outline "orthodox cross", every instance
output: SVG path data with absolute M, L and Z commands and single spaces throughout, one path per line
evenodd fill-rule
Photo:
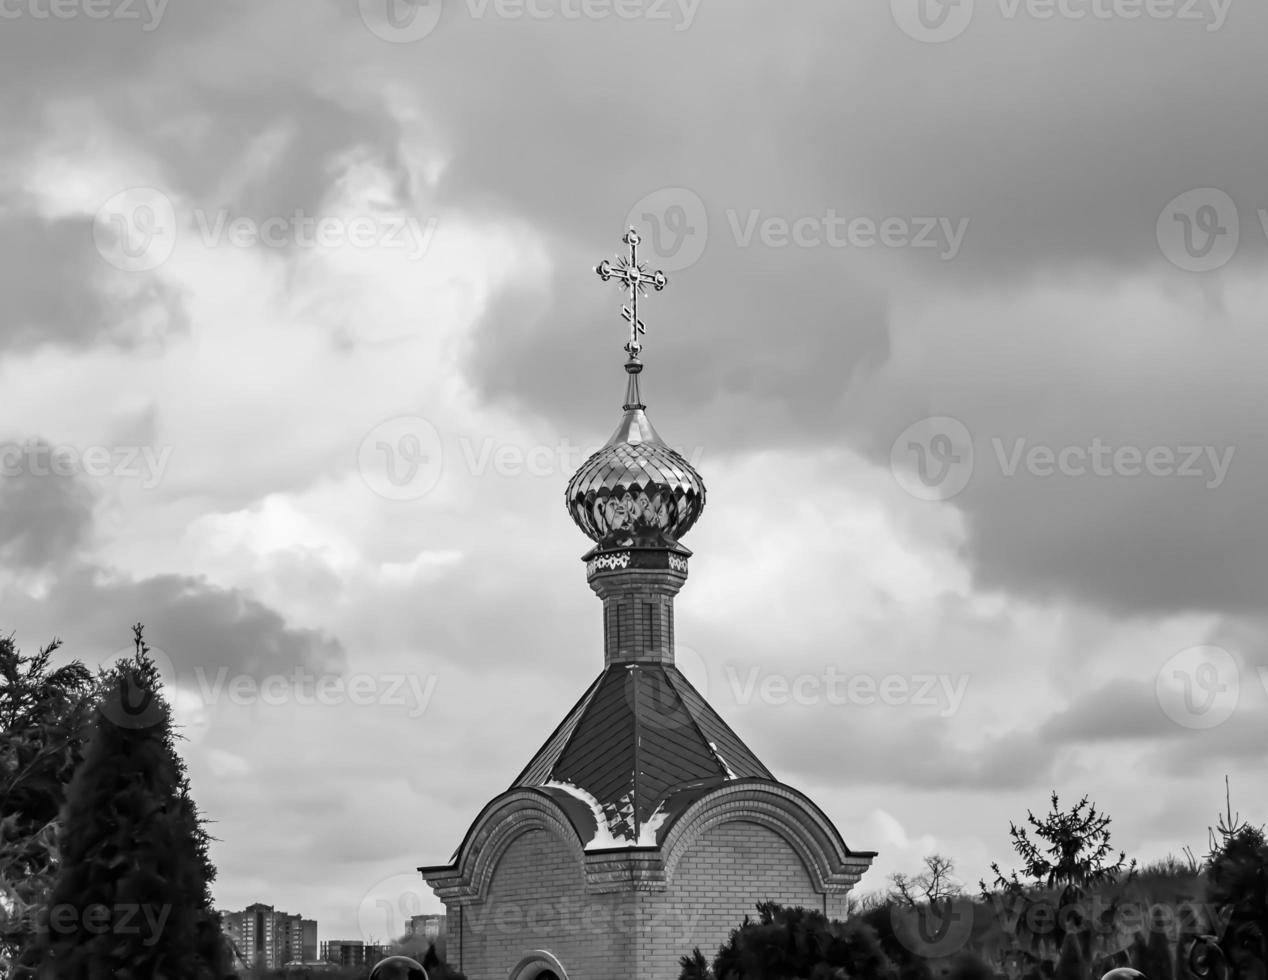
M 645 324 L 638 318 L 638 300 L 640 295 L 646 295 L 648 285 L 658 291 L 662 290 L 669 280 L 662 271 L 649 272 L 645 263 L 638 263 L 637 248 L 641 241 L 640 235 L 631 227 L 621 240 L 630 247 L 629 257 L 618 256 L 615 265 L 604 259 L 595 269 L 604 282 L 615 278 L 630 297 L 630 304 L 622 307 L 622 315 L 630 325 L 630 339 L 624 347 L 632 360 L 637 358 L 642 346 L 638 337 L 646 332 Z

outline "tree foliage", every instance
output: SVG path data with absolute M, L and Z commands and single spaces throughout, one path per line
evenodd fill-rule
M 1232 810 L 1226 789 L 1226 813 L 1211 832 L 1211 850 L 1207 857 L 1207 901 L 1228 916 L 1228 924 L 1220 945 L 1235 977 L 1262 980 L 1268 953 L 1268 850 L 1264 829 L 1244 822 Z
M 1115 857 L 1110 842 L 1110 817 L 1099 812 L 1085 796 L 1069 810 L 1062 810 L 1055 790 L 1051 796 L 1051 809 L 1042 819 L 1027 811 L 1028 827 L 1010 823 L 1010 838 L 1023 864 L 1020 874 L 1016 869 L 1005 876 L 997 863 L 990 864 L 995 876 L 994 887 L 1012 900 L 1021 903 L 1017 939 L 1027 941 L 1032 954 L 1046 950 L 1045 959 L 1055 953 L 1059 959 L 1075 955 L 1066 951 L 1066 940 L 1072 933 L 1079 941 L 1083 960 L 1089 960 L 1091 931 L 1105 924 L 1086 920 L 1083 899 L 1091 889 L 1114 885 L 1126 871 L 1127 881 L 1136 875 L 1136 861 L 1128 862 L 1122 850 Z M 1032 931 L 1029 910 L 1033 902 L 1053 909 L 1051 928 L 1042 932 Z M 1103 920 L 1112 922 L 1122 895 L 1118 895 L 1101 915 Z M 984 896 L 989 892 L 985 881 L 979 883 Z M 1055 903 L 1048 897 L 1056 891 Z M 1085 962 L 1081 968 L 1085 973 L 1089 968 Z
M 1088 886 L 1113 883 L 1123 871 L 1134 872 L 1137 862 L 1127 863 L 1125 853 L 1120 851 L 1116 859 L 1111 862 L 1110 817 L 1098 812 L 1085 795 L 1071 810 L 1062 811 L 1055 790 L 1051 796 L 1051 811 L 1040 820 L 1029 810 L 1027 815 L 1028 828 L 1010 822 L 1010 835 L 1015 849 L 1023 862 L 1022 873 L 1030 884 L 1050 888 L 1065 888 L 1081 895 Z M 992 863 L 997 886 L 1014 891 L 1024 888 L 1026 884 L 1014 870 L 1006 879 L 997 863 Z
M 758 919 L 754 922 L 748 915 L 719 950 L 710 969 L 706 969 L 703 955 L 697 950 L 681 959 L 682 980 L 860 980 L 898 980 L 898 971 L 882 949 L 875 932 L 869 927 L 857 921 L 843 923 L 830 920 L 821 912 L 764 902 L 757 905 Z
M 91 672 L 78 660 L 54 669 L 50 662 L 61 641 L 55 640 L 33 655 L 22 655 L 11 636 L 0 637 L 0 913 L 0 975 L 12 968 L 18 955 L 32 940 L 35 918 L 47 901 L 58 862 L 56 843 L 59 815 L 72 774 L 82 759 L 95 683 Z
M 58 844 L 62 859 L 36 941 L 34 975 L 42 980 L 222 980 L 226 972 L 218 918 L 213 911 L 209 886 L 216 873 L 207 853 L 209 840 L 191 795 L 186 769 L 177 752 L 170 711 L 162 693 L 160 679 L 139 625 L 134 628 L 135 655 L 117 665 L 107 678 L 94 712 L 92 734 L 69 788 Z

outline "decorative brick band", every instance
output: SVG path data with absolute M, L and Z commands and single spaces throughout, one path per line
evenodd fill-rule
M 592 575 L 599 570 L 608 569 L 624 569 L 630 565 L 630 552 L 615 552 L 597 556 L 587 561 L 587 574 Z

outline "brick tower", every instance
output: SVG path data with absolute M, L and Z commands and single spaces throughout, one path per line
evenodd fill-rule
M 567 486 L 566 503 L 572 518 L 596 546 L 584 556 L 588 584 L 603 602 L 604 668 L 517 778 L 477 816 L 450 864 L 418 869 L 445 904 L 448 961 L 474 980 L 677 980 L 680 957 L 698 946 L 709 958 L 758 901 L 771 900 L 820 910 L 832 917 L 845 917 L 846 895 L 876 854 L 849 850 L 830 820 L 804 795 L 777 780 L 675 667 L 673 599 L 687 578 L 690 551 L 678 542 L 702 514 L 706 489 L 695 468 L 663 442 L 647 419 L 640 391 L 638 296 L 649 286 L 663 288 L 664 274 L 647 272 L 637 259 L 638 236 L 632 229 L 625 237 L 631 256 L 598 266 L 600 277 L 617 279 L 628 291 L 627 389 L 622 420 L 606 445 L 586 461 Z

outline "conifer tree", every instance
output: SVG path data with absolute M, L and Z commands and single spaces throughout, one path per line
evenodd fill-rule
M 82 757 L 95 688 L 90 671 L 78 660 L 54 669 L 50 658 L 60 645 L 57 639 L 33 655 L 21 654 L 11 636 L 0 636 L 0 976 L 16 970 L 15 958 L 30 944 L 39 910 L 46 905 L 58 862 L 56 843 L 59 813 L 65 799 L 66 786 Z
M 216 872 L 208 856 L 208 838 L 192 798 L 185 767 L 177 752 L 169 707 L 161 691 L 161 682 L 138 623 L 134 629 L 135 653 L 109 674 L 94 714 L 94 730 L 68 791 L 59 840 L 62 862 L 38 939 L 39 980 L 221 980 L 227 974 L 218 917 L 213 911 L 209 887 Z

